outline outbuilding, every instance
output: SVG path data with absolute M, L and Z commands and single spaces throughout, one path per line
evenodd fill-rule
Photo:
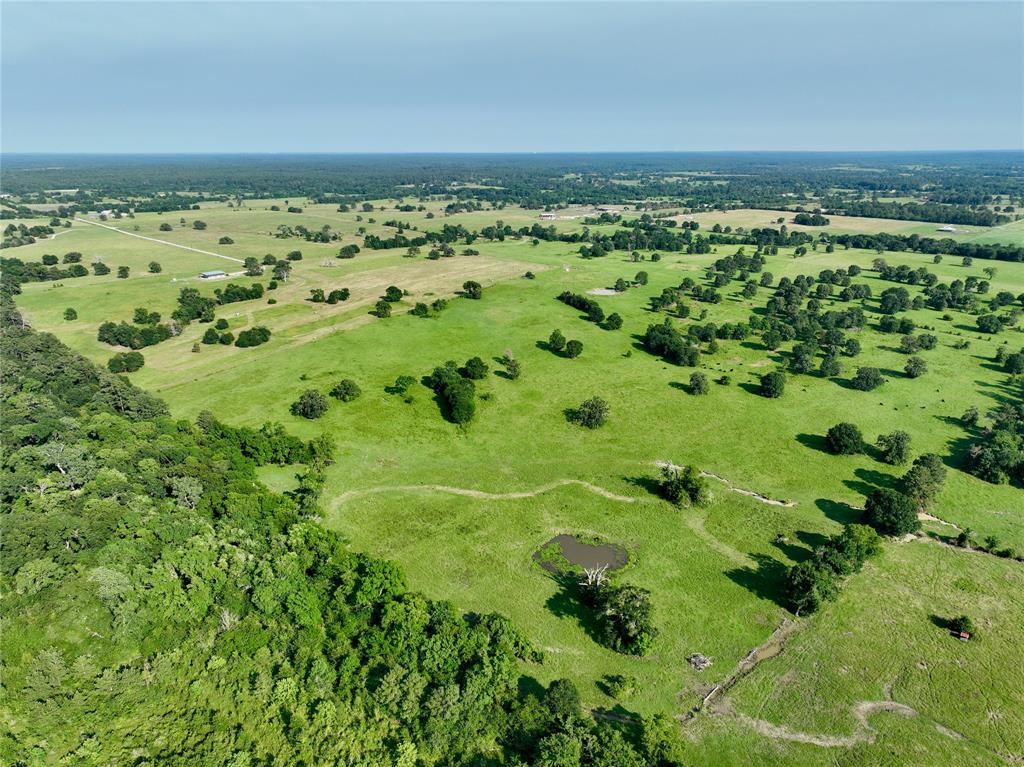
M 200 272 L 199 277 L 202 279 L 214 279 L 224 277 L 228 275 L 222 270 L 212 270 L 208 271 Z

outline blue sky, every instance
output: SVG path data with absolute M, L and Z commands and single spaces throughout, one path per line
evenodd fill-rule
M 709 150 L 885 150 L 1019 148 L 1024 147 L 1024 4 L 1017 2 L 792 2 L 344 3 L 12 2 L 2 2 L 2 111 L 0 138 L 5 152 L 313 152 Z

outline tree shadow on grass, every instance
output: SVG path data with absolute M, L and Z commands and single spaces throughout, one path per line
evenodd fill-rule
M 760 396 L 760 383 L 748 382 L 739 382 L 738 387 L 749 393 Z
M 845 503 L 823 498 L 820 498 L 815 501 L 815 505 L 819 508 L 826 517 L 843 525 L 858 523 L 862 517 L 863 511 Z
M 735 568 L 726 572 L 726 576 L 735 583 L 741 586 L 760 598 L 772 601 L 782 607 L 786 607 L 786 602 L 784 594 L 784 579 L 787 568 L 779 561 L 765 554 L 754 553 L 749 555 L 756 563 L 756 568 L 748 567 Z
M 660 482 L 658 478 L 650 476 L 624 476 L 623 480 L 646 491 L 651 494 L 660 498 Z
M 678 390 L 688 394 L 690 393 L 690 385 L 680 382 L 673 381 L 669 383 L 670 387 Z
M 854 475 L 861 480 L 871 484 L 876 487 L 881 487 L 889 489 L 896 489 L 899 483 L 899 479 L 893 475 L 872 469 L 859 468 L 854 471 Z
M 555 616 L 561 618 L 568 618 L 574 620 L 593 641 L 600 644 L 600 636 L 599 625 L 594 611 L 583 602 L 579 584 L 572 578 L 565 576 L 552 576 L 559 586 L 559 590 L 547 600 L 545 606 Z
M 803 446 L 816 451 L 831 454 L 827 447 L 827 443 L 826 439 L 823 435 L 802 433 L 796 436 L 796 440 Z

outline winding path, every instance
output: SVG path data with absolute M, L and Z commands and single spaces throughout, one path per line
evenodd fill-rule
M 116 227 L 92 221 L 76 216 L 75 220 L 84 223 L 110 230 L 125 235 L 160 244 L 215 257 L 239 263 L 245 263 L 242 259 L 232 257 L 217 253 L 154 238 L 137 234 L 120 229 Z
M 493 493 L 474 489 L 432 484 L 414 485 L 387 485 L 347 491 L 336 498 L 333 505 L 338 505 L 352 499 L 364 496 L 394 492 L 411 492 L 428 491 L 445 493 L 486 500 L 511 500 L 531 498 L 558 488 L 569 485 L 577 485 L 607 499 L 627 503 L 635 503 L 638 499 L 634 497 L 619 495 L 586 481 L 571 479 L 559 479 L 536 488 L 534 490 L 503 493 Z
M 720 482 L 732 491 L 745 496 L 753 498 L 758 501 L 769 505 L 791 508 L 798 504 L 794 501 L 784 501 L 771 498 L 751 490 L 735 486 L 731 481 L 721 476 L 714 473 L 701 470 L 699 473 L 702 477 L 714 479 Z M 654 462 L 655 466 L 662 468 L 682 469 L 683 467 L 675 464 L 670 461 L 663 461 L 659 460 Z

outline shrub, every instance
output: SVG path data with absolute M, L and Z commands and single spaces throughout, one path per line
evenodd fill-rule
M 350 379 L 342 379 L 330 391 L 331 396 L 343 402 L 351 402 L 358 398 L 362 393 L 360 388 L 356 382 Z
M 465 366 L 460 370 L 460 374 L 469 379 L 476 380 L 481 380 L 486 378 L 488 373 L 488 367 L 478 355 L 467 360 Z
M 904 371 L 907 376 L 911 378 L 916 378 L 926 373 L 928 369 L 925 361 L 921 358 L 916 356 L 911 356 L 906 362 L 904 366 Z
M 200 220 L 194 220 L 193 223 L 193 228 L 197 230 L 205 230 L 207 226 L 205 222 Z
M 879 436 L 876 443 L 881 452 L 881 457 L 884 462 L 894 465 L 904 464 L 909 460 L 911 437 L 909 433 L 899 430 Z
M 858 427 L 850 423 L 842 422 L 831 427 L 826 434 L 826 444 L 830 452 L 842 455 L 860 454 L 863 450 L 863 437 Z
M 214 328 L 210 327 L 211 328 L 207 328 L 202 338 L 202 343 L 207 344 L 213 344 L 217 343 L 219 339 L 219 335 Z
M 690 393 L 696 395 L 705 395 L 709 393 L 710 389 L 709 380 L 705 374 L 699 372 L 695 372 L 690 375 L 689 388 Z
M 229 328 L 229 324 L 227 320 L 223 318 L 219 318 L 221 319 L 216 320 L 214 327 L 218 330 L 226 330 Z
M 612 313 L 605 319 L 605 327 L 610 330 L 616 330 L 621 329 L 623 322 L 621 316 L 617 313 Z
M 581 341 L 575 339 L 571 339 L 566 343 L 565 350 L 566 356 L 572 359 L 577 358 L 583 352 L 583 345 Z
M 470 299 L 478 299 L 482 298 L 482 287 L 480 283 L 471 280 L 463 283 L 463 294 Z
M 350 291 L 347 287 L 342 289 L 337 289 L 330 291 L 326 298 L 326 303 L 333 305 L 348 300 L 350 296 Z
M 566 337 L 557 329 L 550 334 L 548 341 L 548 348 L 555 353 L 560 352 L 566 347 Z
M 871 391 L 882 385 L 885 381 L 878 368 L 870 367 L 862 367 L 857 370 L 855 377 L 850 381 L 853 388 L 863 391 Z
M 75 321 L 78 317 L 77 311 L 73 308 L 68 308 L 64 310 L 63 316 L 64 320 L 69 321 Z
M 961 615 L 949 620 L 948 624 L 949 630 L 956 633 L 964 632 L 973 634 L 975 631 L 975 627 L 971 618 L 966 615 Z
M 228 236 L 221 236 L 218 241 L 220 245 L 229 245 L 234 244 L 234 240 Z
M 599 397 L 595 396 L 584 401 L 576 410 L 571 412 L 571 420 L 589 429 L 595 429 L 601 427 L 606 423 L 609 411 L 609 406 L 607 402 Z
M 117 270 L 117 278 L 122 279 L 126 279 L 129 277 L 130 269 L 128 266 L 119 266 Z
M 234 341 L 234 335 L 230 332 L 224 332 L 219 335 L 218 342 L 222 345 L 231 345 Z
M 298 399 L 290 406 L 291 414 L 309 419 L 318 419 L 329 409 L 329 403 L 326 397 L 318 391 L 312 389 L 308 389 L 302 393 Z
M 154 274 L 162 272 L 162 267 L 160 263 L 154 261 L 149 263 L 148 268 L 149 272 Z
M 759 391 L 761 395 L 767 398 L 777 398 L 781 397 L 785 390 L 786 378 L 784 374 L 780 371 L 774 371 L 761 376 Z
M 173 226 L 169 223 L 164 222 L 159 225 L 159 231 L 163 232 L 167 232 L 172 231 Z
M 116 373 L 134 372 L 144 366 L 144 359 L 143 355 L 135 351 L 115 354 L 107 363 L 108 368 L 111 372 Z
M 375 303 L 374 314 L 379 318 L 386 318 L 390 317 L 392 313 L 391 304 L 385 300 L 380 300 Z

